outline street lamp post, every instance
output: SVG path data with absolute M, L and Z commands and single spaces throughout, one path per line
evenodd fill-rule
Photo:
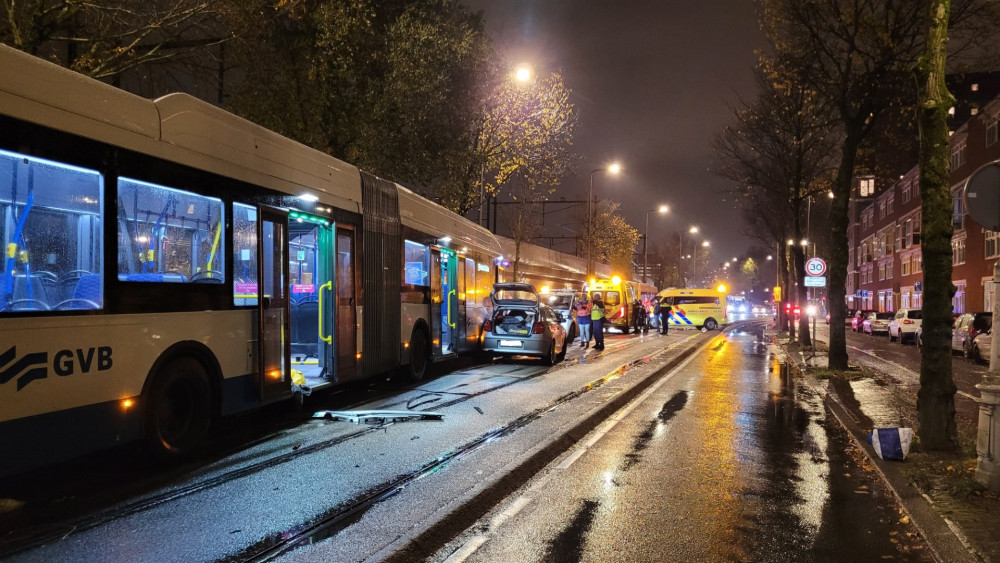
M 612 174 L 616 174 L 620 172 L 620 165 L 616 162 L 605 168 L 601 168 L 591 171 L 589 181 L 588 214 L 587 258 L 588 278 L 593 274 L 594 270 L 592 262 L 592 246 L 594 215 L 593 214 L 593 202 L 594 174 L 600 172 L 607 171 Z
M 679 236 L 679 250 L 678 273 L 680 278 L 680 269 L 681 261 L 683 258 L 683 231 L 680 231 Z M 692 234 L 696 234 L 700 231 L 697 226 L 691 226 L 688 232 Z M 683 287 L 687 288 L 687 284 L 682 279 L 680 280 L 683 284 Z M 697 254 L 697 248 L 694 249 L 695 261 Z
M 642 283 L 645 283 L 648 275 L 647 246 L 648 241 L 649 221 L 649 213 L 655 210 L 650 209 L 646 211 L 645 220 L 645 230 L 643 236 L 643 264 Z M 669 207 L 666 205 L 660 205 L 657 211 L 662 214 L 669 212 Z
M 695 246 L 695 252 L 693 258 L 693 275 L 692 277 L 694 282 L 697 283 L 697 265 L 698 261 L 697 250 L 697 246 Z M 707 248 L 710 246 L 710 242 L 706 240 L 702 242 L 701 246 Z

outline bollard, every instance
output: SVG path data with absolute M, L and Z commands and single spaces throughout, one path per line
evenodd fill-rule
M 995 412 L 1000 403 L 1000 346 L 994 338 L 991 344 L 989 371 L 984 375 L 982 383 L 975 386 L 982 393 L 978 401 L 980 405 L 977 439 L 977 465 L 975 476 L 977 481 L 993 491 L 1000 492 L 1000 430 Z M 992 307 L 994 319 L 1000 319 L 1000 302 L 995 284 L 1000 283 L 1000 260 L 994 264 L 993 295 Z

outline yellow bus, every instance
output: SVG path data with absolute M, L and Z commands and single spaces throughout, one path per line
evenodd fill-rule
M 633 302 L 641 295 L 641 291 L 646 291 L 647 286 L 632 281 L 624 280 L 619 276 L 614 276 L 609 279 L 591 279 L 586 290 L 591 299 L 600 296 L 605 306 L 606 322 L 618 329 L 624 334 L 628 334 L 632 324 Z
M 662 307 L 670 304 L 671 310 L 668 319 L 670 326 L 688 326 L 712 330 L 728 323 L 726 308 L 726 288 L 723 284 L 714 289 L 687 289 L 671 288 L 661 291 L 657 295 Z

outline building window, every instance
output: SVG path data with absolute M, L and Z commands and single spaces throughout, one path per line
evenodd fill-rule
M 886 266 L 884 262 L 880 262 L 879 265 L 879 278 L 878 276 L 879 281 L 882 281 L 886 279 Z
M 996 143 L 998 139 L 998 117 L 994 116 L 989 119 L 986 126 L 986 146 L 988 147 Z
M 901 194 L 902 204 L 905 204 L 909 202 L 912 196 L 913 183 L 908 181 L 904 182 L 901 188 Z
M 890 215 L 893 213 L 894 203 L 894 193 L 891 193 L 886 201 L 886 213 Z
M 964 264 L 966 260 L 966 238 L 952 240 L 953 260 L 953 265 L 957 265 Z
M 906 256 L 901 258 L 901 275 L 904 276 L 910 275 L 911 271 L 911 256 Z
M 985 258 L 992 258 L 1000 255 L 1000 232 L 996 232 L 988 230 L 984 230 L 985 244 L 984 246 L 985 250 Z
M 888 261 L 886 264 L 886 279 L 892 279 L 894 275 L 894 266 L 893 261 Z
M 983 292 L 984 296 L 984 306 L 983 310 L 988 311 L 992 311 L 996 284 L 994 284 L 991 277 L 987 277 L 982 279 Z
M 885 218 L 886 210 L 886 205 L 884 201 L 883 202 L 879 202 L 878 206 L 879 214 L 879 218 L 880 220 Z
M 965 164 L 966 160 L 966 141 L 963 139 L 955 143 L 952 149 L 951 158 L 951 170 L 955 170 Z
M 965 291 L 966 285 L 964 280 L 960 282 L 954 282 L 956 289 L 955 296 L 952 298 L 953 312 L 955 314 L 965 313 Z
M 922 252 L 918 252 L 913 254 L 911 258 L 911 266 L 912 274 L 917 274 L 922 272 Z
M 962 190 L 957 190 L 952 193 L 953 203 L 953 228 L 958 229 L 964 228 L 964 207 Z

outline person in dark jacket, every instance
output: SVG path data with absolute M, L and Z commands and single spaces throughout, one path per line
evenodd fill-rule
M 672 309 L 671 305 L 667 302 L 663 302 L 660 306 L 660 312 L 661 334 L 667 335 L 669 331 L 669 320 Z
M 604 350 L 604 337 L 603 326 L 605 318 L 605 312 L 603 300 L 598 296 L 593 297 L 593 303 L 591 311 L 591 328 L 595 342 L 594 350 Z

